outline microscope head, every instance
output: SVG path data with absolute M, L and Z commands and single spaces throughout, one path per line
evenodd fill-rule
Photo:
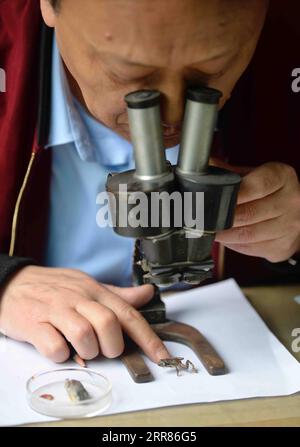
M 133 267 L 135 284 L 150 283 L 164 287 L 183 281 L 189 284 L 198 284 L 211 276 L 214 265 L 211 254 L 216 232 L 231 227 L 240 183 L 240 176 L 235 173 L 209 165 L 211 146 L 217 118 L 219 100 L 222 94 L 218 90 L 206 87 L 196 87 L 187 90 L 183 128 L 177 165 L 173 166 L 166 160 L 160 114 L 160 92 L 153 90 L 143 90 L 132 92 L 125 96 L 135 160 L 135 170 L 109 175 L 106 187 L 109 196 L 115 231 L 122 236 L 136 238 Z

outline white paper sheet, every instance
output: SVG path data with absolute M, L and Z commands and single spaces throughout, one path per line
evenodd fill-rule
M 134 383 L 120 360 L 101 359 L 89 362 L 88 366 L 108 376 L 113 383 L 113 404 L 103 415 L 174 405 L 246 398 L 262 396 L 275 396 L 292 394 L 300 391 L 300 364 L 286 349 L 269 330 L 245 298 L 234 280 L 230 279 L 222 282 L 180 293 L 164 298 L 167 309 L 168 318 L 184 322 L 198 328 L 211 342 L 226 362 L 230 372 L 226 375 L 213 377 L 209 375 L 191 350 L 183 345 L 171 342 L 165 342 L 172 355 L 190 359 L 199 369 L 199 374 L 193 374 L 185 371 L 177 378 L 175 370 L 161 368 L 145 358 L 147 364 L 155 377 L 155 381 L 149 383 L 139 384 Z M 0 425 L 4 426 L 52 420 L 34 412 L 29 407 L 26 400 L 25 385 L 27 378 L 39 371 L 58 367 L 55 364 L 43 358 L 30 345 L 2 339 L 0 343 Z

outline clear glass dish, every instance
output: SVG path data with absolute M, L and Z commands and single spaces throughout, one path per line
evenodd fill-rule
M 94 416 L 105 411 L 110 406 L 112 398 L 112 385 L 108 378 L 97 372 L 87 368 L 77 368 L 65 368 L 41 372 L 31 377 L 26 383 L 27 397 L 28 402 L 31 408 L 39 413 L 52 417 L 68 419 L 88 417 Z M 65 385 L 67 379 L 80 381 L 82 385 L 88 393 L 89 397 L 79 402 L 71 400 L 66 390 Z

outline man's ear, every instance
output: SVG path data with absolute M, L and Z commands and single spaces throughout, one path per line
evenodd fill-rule
M 49 0 L 40 0 L 40 5 L 42 16 L 46 25 L 50 27 L 54 27 L 55 26 L 56 18 L 56 14 Z

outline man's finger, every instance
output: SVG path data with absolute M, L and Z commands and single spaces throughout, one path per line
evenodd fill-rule
M 123 288 L 108 284 L 101 284 L 106 287 L 112 292 L 118 295 L 125 300 L 130 304 L 136 308 L 138 308 L 148 303 L 153 296 L 154 292 L 154 288 L 152 285 L 148 284 L 143 285 L 134 287 L 129 287 Z
M 286 164 L 271 162 L 270 163 L 266 163 L 258 167 L 245 176 L 242 180 L 238 196 L 237 204 L 240 204 L 260 199 L 269 195 L 281 189 L 285 184 L 287 176 Z
M 170 355 L 162 341 L 150 326 L 146 320 L 137 309 L 136 309 L 120 297 L 107 290 L 99 289 L 99 293 L 98 297 L 95 297 L 100 303 L 109 308 L 115 313 L 123 329 L 129 336 L 143 351 L 153 362 L 157 363 L 162 358 L 170 357 Z
M 71 308 L 65 308 L 59 312 L 53 313 L 50 317 L 50 323 L 63 334 L 68 341 L 69 341 L 81 358 L 89 360 L 95 358 L 99 353 L 99 348 L 98 341 L 92 326 L 89 321 L 73 309 Z
M 264 258 L 271 262 L 278 262 L 285 261 L 295 253 L 297 247 L 293 247 L 291 243 L 291 239 L 290 235 L 282 237 L 276 240 L 272 240 L 261 242 L 254 243 L 250 244 L 223 244 L 228 248 L 239 253 L 246 255 Z M 287 247 L 283 250 L 282 247 Z
M 114 313 L 110 308 L 95 301 L 81 301 L 76 305 L 76 310 L 91 323 L 97 336 L 101 352 L 105 357 L 112 358 L 118 357 L 124 351 L 124 341 L 121 326 L 116 315 Z
M 247 174 L 253 170 L 255 168 L 248 166 L 240 166 L 232 165 L 217 158 L 213 157 L 212 156 L 209 160 L 209 165 L 218 167 L 232 171 L 243 176 Z
M 253 243 L 260 242 L 277 239 L 283 237 L 288 234 L 292 230 L 286 225 L 286 221 L 283 216 L 281 219 L 280 217 L 260 222 L 256 224 L 238 227 L 235 227 L 218 232 L 216 236 L 215 240 L 223 244 L 249 244 Z
M 285 198 L 285 194 L 282 189 L 264 198 L 241 204 L 236 207 L 234 217 L 233 227 L 237 227 L 247 225 L 251 225 L 260 222 L 278 217 L 284 214 L 286 210 L 285 208 L 286 202 Z
M 28 339 L 29 343 L 33 344 L 38 351 L 44 356 L 55 362 L 60 363 L 69 359 L 70 353 L 67 343 L 63 336 L 49 323 L 43 322 L 44 323 L 39 323 L 34 327 L 32 328 L 30 336 Z

